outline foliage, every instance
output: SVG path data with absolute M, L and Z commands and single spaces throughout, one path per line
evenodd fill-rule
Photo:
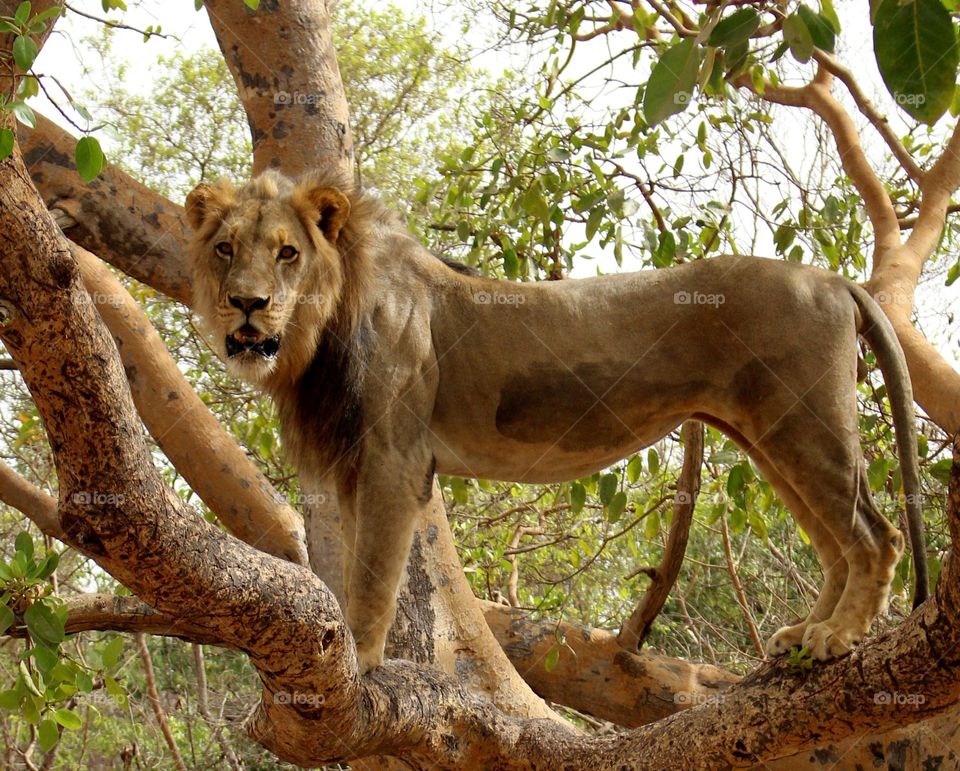
M 421 18 L 391 7 L 341 3 L 333 32 L 353 116 L 359 178 L 411 216 L 411 225 L 437 249 L 461 257 L 491 275 L 526 281 L 637 266 L 660 268 L 725 252 L 762 252 L 860 278 L 867 268 L 873 234 L 832 146 L 815 132 L 776 132 L 777 110 L 738 87 L 746 83 L 755 91 L 812 73 L 806 61 L 843 46 L 841 24 L 829 0 L 814 8 L 801 4 L 672 4 L 670 13 L 585 0 L 539 4 L 477 1 L 471 12 L 497 15 L 504 24 L 497 52 L 534 51 L 524 64 L 491 80 L 466 64 L 466 51 L 439 43 Z M 463 563 L 477 595 L 511 602 L 541 614 L 616 629 L 645 587 L 637 569 L 658 563 L 670 528 L 680 446 L 674 435 L 600 473 L 559 485 L 540 486 L 441 478 Z M 0 653 L 0 714 L 8 747 L 54 749 L 63 768 L 136 755 L 150 768 L 167 755 L 153 726 L 143 678 L 119 635 L 64 635 L 62 598 L 94 588 L 117 592 L 116 583 L 76 553 L 41 553 L 12 511 L 2 511 L 0 623 L 27 636 Z M 712 429 L 707 434 L 704 478 L 684 568 L 650 641 L 666 653 L 747 671 L 757 660 L 745 615 L 767 634 L 810 604 L 822 579 L 809 542 L 750 462 L 733 443 Z M 130 93 L 107 36 L 92 43 L 106 77 L 85 95 L 100 124 L 78 102 L 73 105 L 87 130 L 109 123 L 117 129 L 110 160 L 175 200 L 200 179 L 248 174 L 250 148 L 243 111 L 222 57 L 213 51 L 179 52 L 161 62 L 151 94 Z M 297 500 L 296 482 L 276 443 L 276 421 L 270 404 L 227 376 L 185 314 L 148 288 L 124 279 L 176 355 L 187 378 L 278 488 Z M 876 53 L 891 93 L 918 95 L 913 104 L 898 100 L 907 117 L 933 122 L 953 100 L 956 64 L 947 32 L 954 29 L 927 0 L 875 3 Z M 217 741 L 191 698 L 198 688 L 186 645 L 154 638 L 150 646 L 177 741 L 198 766 L 221 763 Z M 1 372 L 0 452 L 17 471 L 40 486 L 55 490 L 55 478 L 36 411 L 17 376 Z M 861 385 L 861 427 L 870 485 L 884 513 L 894 522 L 902 509 L 892 427 L 882 383 L 873 376 Z M 252 671 L 241 655 L 210 651 L 211 699 L 227 727 L 236 725 L 257 693 Z M 942 522 L 946 462 L 942 437 L 925 425 L 921 443 L 932 574 L 947 541 Z M 880 158 L 891 199 L 906 217 L 917 207 L 916 188 L 896 164 Z M 904 132 L 904 145 L 919 158 L 943 144 L 940 133 L 911 121 Z M 889 35 L 907 12 L 916 22 L 915 48 L 900 46 L 904 60 L 888 60 Z M 910 562 L 907 556 L 898 569 L 891 610 L 895 617 L 909 610 Z M 6 95 L 0 109 L 30 120 L 25 101 L 40 85 L 26 76 L 18 94 Z M 91 136 L 77 145 L 78 168 L 89 179 L 103 162 Z M 275 767 L 233 730 L 229 735 L 249 767 Z M 28 9 L 11 23 L 19 38 L 34 40 L 42 31 Z M 929 50 L 948 53 L 915 83 L 908 57 L 929 61 Z M 32 66 L 30 43 L 21 41 L 13 52 L 23 73 Z M 188 502 L 194 495 L 168 464 L 166 478 Z M 732 573 L 747 587 L 748 608 L 740 607 L 733 588 Z M 811 151 L 805 162 L 791 151 L 798 142 Z M 790 663 L 806 668 L 810 658 L 796 651 Z M 13 135 L 1 129 L 0 158 Z M 957 238 L 952 225 L 944 236 L 947 247 Z

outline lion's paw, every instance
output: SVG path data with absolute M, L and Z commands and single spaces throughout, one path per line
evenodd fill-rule
M 803 647 L 807 649 L 813 658 L 821 661 L 825 661 L 844 656 L 850 653 L 853 647 L 860 642 L 861 635 L 855 630 L 832 625 L 828 621 L 809 625 L 803 639 Z
M 771 658 L 783 655 L 790 651 L 792 648 L 801 646 L 808 626 L 805 622 L 789 626 L 785 626 L 778 630 L 774 635 L 770 637 L 765 646 L 765 652 L 767 656 Z
M 361 676 L 380 665 L 383 661 L 383 647 L 374 645 L 372 646 L 366 646 L 361 643 L 357 645 L 358 667 L 358 671 Z

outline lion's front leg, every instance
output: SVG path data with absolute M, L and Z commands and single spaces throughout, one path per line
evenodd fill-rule
M 355 499 L 355 532 L 353 536 L 353 551 L 345 556 L 350 565 L 347 571 L 347 620 L 356 643 L 361 675 L 383 661 L 386 638 L 395 616 L 397 591 L 410 551 L 413 533 L 423 508 L 429 503 L 432 490 L 433 460 L 429 448 L 421 447 L 402 455 L 390 453 L 391 457 L 380 457 L 359 475 Z

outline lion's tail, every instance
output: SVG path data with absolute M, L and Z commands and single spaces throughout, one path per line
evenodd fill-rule
M 859 333 L 869 344 L 875 355 L 884 379 L 893 417 L 903 488 L 905 495 L 906 515 L 913 557 L 916 582 L 913 607 L 918 607 L 928 597 L 928 577 L 920 492 L 920 476 L 912 385 L 903 351 L 891 323 L 877 302 L 860 286 L 851 285 L 850 290 L 860 312 L 862 321 Z

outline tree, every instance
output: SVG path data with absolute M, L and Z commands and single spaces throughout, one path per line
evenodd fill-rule
M 957 702 L 957 559 L 945 567 L 936 596 L 894 632 L 864 647 L 859 656 L 807 671 L 801 662 L 777 662 L 719 695 L 708 681 L 718 673 L 687 667 L 707 703 L 623 734 L 586 738 L 561 725 L 505 664 L 463 582 L 442 509 L 435 508 L 421 528 L 408 571 L 404 613 L 393 642 L 411 661 L 392 662 L 359 680 L 350 639 L 333 595 L 309 570 L 296 515 L 273 497 L 269 486 L 200 404 L 190 407 L 194 431 L 163 440 L 192 392 L 131 298 L 90 252 L 188 306 L 191 288 L 182 263 L 183 230 L 176 207 L 111 167 L 88 186 L 76 180 L 69 160 L 72 140 L 41 121 L 0 165 L 1 231 L 0 335 L 27 383 L 50 439 L 60 484 L 57 502 L 6 474 L 2 496 L 32 517 L 43 530 L 91 557 L 140 599 L 79 598 L 61 609 L 20 614 L 32 637 L 56 647 L 58 611 L 64 610 L 66 629 L 103 628 L 150 631 L 236 648 L 250 658 L 264 686 L 264 697 L 248 724 L 254 738 L 279 757 L 306 764 L 378 754 L 401 755 L 410 763 L 451 767 L 594 766 L 743 765 L 829 745 L 828 754 L 856 730 L 884 731 L 946 710 Z M 326 5 L 307 2 L 249 12 L 237 1 L 206 4 L 228 65 L 238 82 L 253 136 L 254 170 L 276 163 L 293 174 L 324 158 L 349 168 L 352 162 L 344 96 L 334 62 Z M 167 493 L 140 435 L 137 411 L 168 457 L 226 527 L 257 550 L 231 539 Z M 329 585 L 336 585 L 328 504 L 313 512 L 310 564 Z M 554 207 L 540 203 L 553 181 L 527 172 L 538 235 L 558 254 Z M 313 116 L 304 104 L 277 105 L 276 92 L 326 94 Z M 946 210 L 942 177 L 935 174 L 920 212 Z M 229 470 L 248 484 L 228 488 L 225 480 L 189 470 L 215 468 L 230 451 Z M 649 23 L 655 31 L 664 19 L 682 37 L 695 23 L 665 10 Z M 241 44 L 252 36 L 273 56 L 271 72 Z M 621 651 L 607 655 L 625 672 L 651 660 Z M 799 100 L 832 107 L 820 79 Z M 898 699 L 876 699 L 877 694 L 930 694 L 906 712 Z M 37 687 L 43 652 L 33 654 L 23 682 Z M 958 477 L 954 467 L 950 526 L 957 545 Z M 948 411 L 928 410 L 943 429 L 956 433 Z M 14 93 L 20 75 L 11 69 L 0 83 L 4 93 Z M 613 16 L 598 26 L 627 27 L 616 5 Z M 943 393 L 927 382 L 934 407 L 953 382 L 946 378 Z M 692 700 L 687 685 L 674 681 L 672 693 Z M 286 128 L 282 143 L 271 129 L 280 115 Z M 910 354 L 921 375 L 926 348 Z M 312 19 L 310 30 L 291 22 L 300 13 Z M 56 229 L 45 200 L 74 245 Z M 781 95 L 780 86 L 766 84 L 764 94 Z M 2 50 L 23 50 L 6 36 Z M 0 4 L 0 15 L 14 16 L 14 8 Z M 174 239 L 152 239 L 167 227 Z M 41 597 L 29 607 L 48 608 Z

